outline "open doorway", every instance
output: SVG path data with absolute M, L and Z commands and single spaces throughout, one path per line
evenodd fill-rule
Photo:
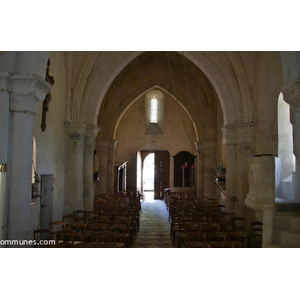
M 142 167 L 143 173 L 142 177 L 143 179 L 143 194 L 146 201 L 152 201 L 154 198 L 154 186 L 155 166 L 155 154 L 153 153 L 149 153 L 144 160 L 143 165 L 143 169 Z
M 137 181 L 136 185 L 138 190 L 144 195 L 152 192 L 154 199 L 163 199 L 164 195 L 164 189 L 169 188 L 169 176 L 170 156 L 169 152 L 160 150 L 154 151 L 150 151 L 144 150 L 140 152 L 137 152 Z

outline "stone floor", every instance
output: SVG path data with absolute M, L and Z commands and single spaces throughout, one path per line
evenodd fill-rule
M 142 210 L 140 216 L 140 229 L 135 238 L 132 246 L 130 247 L 137 248 L 172 248 L 172 243 L 170 239 L 170 224 L 168 220 L 168 212 L 166 208 L 165 204 L 163 200 L 153 200 L 153 194 L 149 193 L 144 194 L 144 199 L 141 204 Z

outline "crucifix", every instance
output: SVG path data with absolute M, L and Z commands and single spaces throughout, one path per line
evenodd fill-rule
M 43 106 L 42 119 L 41 128 L 43 132 L 45 131 L 46 127 L 46 113 L 47 113 L 49 109 L 49 105 L 52 99 L 51 98 L 51 92 L 48 92 L 43 102 Z M 46 75 L 45 80 L 52 85 L 54 84 L 54 78 L 49 74 L 50 68 L 50 59 L 48 59 L 46 71 Z

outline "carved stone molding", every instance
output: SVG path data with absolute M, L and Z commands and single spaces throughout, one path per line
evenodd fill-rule
M 291 106 L 292 110 L 296 111 L 300 111 L 300 78 L 296 78 L 298 79 L 293 80 L 288 84 L 283 87 L 281 91 L 283 93 L 283 97 L 286 102 Z
M 86 129 L 86 125 L 82 124 L 74 124 L 70 125 L 65 125 L 65 130 L 67 139 L 70 140 L 84 141 L 85 139 Z
M 245 202 L 246 206 L 253 209 L 263 211 L 263 204 L 273 204 L 275 197 L 275 185 L 274 181 L 275 175 L 275 163 L 273 155 L 264 155 L 248 158 L 247 160 L 249 164 L 249 191 L 246 197 Z
M 226 125 L 221 129 L 223 133 L 223 137 L 227 145 L 234 145 L 236 144 L 235 133 L 235 129 L 234 125 Z
M 235 126 L 235 135 L 236 143 L 239 144 L 253 144 L 255 136 L 255 127 L 247 124 L 238 124 L 236 125 Z
M 15 95 L 30 95 L 34 93 L 38 101 L 40 101 L 44 100 L 45 96 L 51 89 L 51 85 L 42 78 L 41 77 L 34 74 L 14 74 L 11 79 L 12 81 L 13 91 Z
M 100 128 L 94 125 L 87 125 L 85 138 L 86 142 L 93 141 L 94 141 L 94 140 L 98 133 L 100 129 Z

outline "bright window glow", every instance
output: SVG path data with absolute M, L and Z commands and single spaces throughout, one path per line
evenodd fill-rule
M 158 100 L 156 98 L 152 98 L 151 101 L 151 109 L 150 122 L 153 123 L 157 123 L 157 119 L 158 107 Z

